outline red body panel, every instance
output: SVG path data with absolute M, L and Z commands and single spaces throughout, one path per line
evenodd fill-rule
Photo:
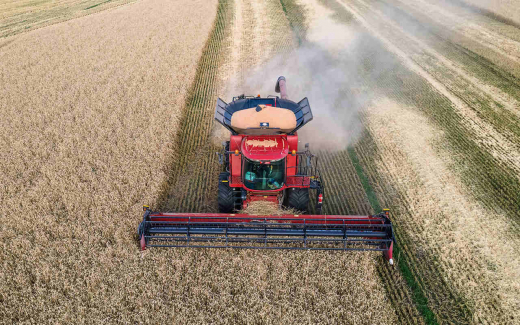
M 287 156 L 286 165 L 287 177 L 297 174 L 296 173 L 297 155 L 288 154 Z M 289 153 L 292 153 L 293 150 L 298 152 L 298 139 L 297 135 L 287 135 L 287 141 L 289 145 Z
M 244 208 L 246 207 L 248 203 L 256 201 L 265 201 L 270 202 L 274 204 L 278 204 L 278 197 L 277 195 L 273 195 L 273 193 L 269 193 L 268 195 L 251 195 L 247 198 L 249 199 L 244 202 Z
M 277 135 L 275 136 L 247 136 L 242 140 L 241 149 L 242 152 L 245 157 L 251 160 L 258 161 L 277 161 L 285 158 L 289 151 L 289 145 L 286 135 Z
M 284 184 L 288 187 L 310 187 L 311 179 L 310 177 L 294 176 L 288 176 L 286 179 L 286 184 Z
M 294 215 L 272 216 L 259 216 L 244 214 L 207 213 L 152 213 L 150 217 L 152 221 L 169 221 L 168 217 L 182 217 L 175 220 L 181 222 L 249 222 L 252 220 L 279 221 L 298 224 L 298 223 L 319 224 L 348 224 L 371 225 L 384 224 L 384 219 L 376 216 L 359 216 L 349 215 L 345 216 L 333 215 Z
M 242 171 L 242 156 L 240 152 L 240 146 L 242 141 L 243 135 L 232 135 L 230 141 L 230 146 L 229 150 L 232 152 L 239 151 L 238 155 L 236 154 L 230 154 L 230 162 L 231 182 L 230 186 L 235 187 L 241 187 L 242 185 L 241 181 Z

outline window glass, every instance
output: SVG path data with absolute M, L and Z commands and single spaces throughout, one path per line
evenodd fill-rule
M 283 159 L 279 161 L 268 164 L 260 164 L 260 162 L 251 161 L 245 158 L 244 165 L 244 183 L 247 188 L 255 190 L 272 190 L 281 188 L 283 185 L 285 164 Z

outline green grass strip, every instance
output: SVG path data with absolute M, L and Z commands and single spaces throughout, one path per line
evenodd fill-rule
M 399 245 L 394 245 L 394 256 L 399 256 L 399 263 L 396 264 L 407 284 L 410 288 L 412 292 L 412 299 L 415 304 L 417 309 L 423 317 L 426 324 L 438 324 L 438 323 L 434 314 L 428 306 L 428 299 L 424 294 L 421 288 L 413 275 L 406 258 L 406 254 L 400 254 Z M 348 147 L 347 151 L 354 166 L 357 174 L 362 184 L 371 206 L 376 213 L 382 211 L 382 209 L 378 199 L 360 163 L 354 148 L 352 147 Z
M 287 9 L 287 8 L 284 1 L 282 0 L 280 0 L 281 5 L 286 17 L 287 17 L 290 26 L 293 31 L 295 30 L 295 25 L 294 27 L 293 23 L 291 19 L 289 19 L 289 15 Z M 301 46 L 301 43 L 302 41 L 300 37 L 297 37 L 298 45 L 299 46 Z
M 109 0 L 102 2 L 88 7 L 83 10 L 88 10 L 96 7 L 101 5 L 112 1 L 113 0 Z
M 412 290 L 412 298 L 417 308 L 423 317 L 426 324 L 438 324 L 438 323 L 434 314 L 431 310 L 428 305 L 428 299 L 424 294 L 421 288 L 418 284 L 408 264 L 405 254 L 400 254 L 400 250 L 399 245 L 394 245 L 393 252 L 394 256 L 399 256 L 399 262 L 395 264 L 397 265 L 401 273 L 407 284 Z
M 382 211 L 381 205 L 379 203 L 377 196 L 373 190 L 369 183 L 368 177 L 366 176 L 360 163 L 354 148 L 349 146 L 347 149 L 349 157 L 353 164 L 355 168 L 357 174 L 361 182 L 370 204 L 375 213 Z

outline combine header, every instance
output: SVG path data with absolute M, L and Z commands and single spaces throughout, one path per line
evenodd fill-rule
M 373 216 L 347 216 L 321 215 L 323 200 L 323 183 L 317 167 L 317 158 L 310 151 L 307 143 L 304 151 L 298 151 L 298 130 L 312 120 L 312 114 L 307 97 L 297 103 L 287 99 L 285 77 L 279 77 L 274 91 L 281 93 L 279 97 L 270 96 L 266 98 L 243 96 L 234 97 L 232 102 L 228 104 L 218 98 L 214 118 L 231 132 L 231 139 L 223 144 L 223 151 L 218 155 L 225 171 L 219 175 L 218 200 L 220 213 L 166 213 L 154 212 L 145 205 L 143 220 L 139 226 L 138 233 L 142 251 L 148 247 L 256 248 L 271 249 L 348 250 L 363 250 L 382 251 L 389 262 L 393 264 L 392 254 L 394 238 L 388 210 Z M 255 201 L 266 201 L 302 212 L 302 215 L 260 216 L 235 213 Z M 309 191 L 314 191 L 317 215 L 306 215 L 310 200 Z

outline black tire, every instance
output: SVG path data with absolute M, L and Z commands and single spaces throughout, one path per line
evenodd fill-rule
M 229 182 L 222 182 L 227 181 L 229 177 L 229 173 L 225 172 L 219 175 L 218 198 L 219 212 L 224 213 L 229 213 L 233 212 L 234 208 L 234 198 L 233 189 L 229 186 Z
M 286 205 L 288 208 L 292 208 L 301 212 L 308 212 L 309 198 L 309 190 L 306 188 L 291 188 L 287 190 L 287 200 Z

